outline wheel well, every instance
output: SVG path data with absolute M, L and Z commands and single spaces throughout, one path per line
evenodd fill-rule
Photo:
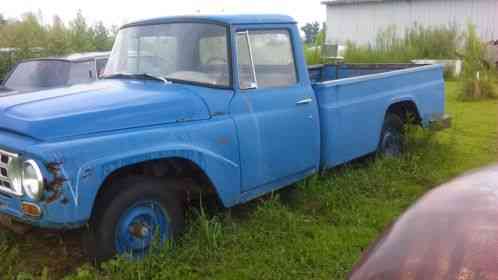
M 411 123 L 420 125 L 422 122 L 422 120 L 418 111 L 418 109 L 416 105 L 413 101 L 404 101 L 396 103 L 390 105 L 386 112 L 386 115 L 391 113 L 396 115 L 400 117 L 404 124 L 405 123 Z
M 177 191 L 183 192 L 187 200 L 203 195 L 214 195 L 219 199 L 213 184 L 209 178 L 201 168 L 195 163 L 189 160 L 182 158 L 166 158 L 164 159 L 150 160 L 119 168 L 108 175 L 100 187 L 95 198 L 92 214 L 101 199 L 109 192 L 113 192 L 109 187 L 113 181 L 131 176 L 147 176 L 161 178 L 175 178 L 183 181 L 180 188 Z

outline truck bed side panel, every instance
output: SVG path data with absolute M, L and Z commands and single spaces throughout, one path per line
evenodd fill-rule
M 322 145 L 321 162 L 322 168 L 331 167 L 374 152 L 377 148 L 385 115 L 390 105 L 404 101 L 411 101 L 415 103 L 424 124 L 428 123 L 433 117 L 444 113 L 444 84 L 442 68 L 438 66 L 423 66 L 414 68 L 399 70 L 320 83 L 314 85 L 318 101 L 321 121 L 321 140 Z

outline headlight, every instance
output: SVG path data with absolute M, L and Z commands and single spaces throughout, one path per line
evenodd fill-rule
M 3 176 L 7 175 L 9 180 L 10 180 L 11 186 L 15 194 L 19 196 L 23 194 L 22 179 L 22 162 L 23 162 L 17 155 L 12 157 L 11 158 L 8 162 L 7 170 L 7 174 L 2 174 Z
M 28 160 L 24 161 L 22 171 L 22 185 L 27 196 L 34 200 L 39 200 L 44 192 L 44 186 L 42 174 L 40 169 L 34 160 Z

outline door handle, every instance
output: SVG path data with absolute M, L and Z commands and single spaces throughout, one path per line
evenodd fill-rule
M 311 98 L 306 98 L 304 99 L 303 99 L 299 101 L 296 102 L 296 105 L 303 105 L 311 103 L 314 100 Z

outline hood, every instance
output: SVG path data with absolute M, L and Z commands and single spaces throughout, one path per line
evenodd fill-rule
M 6 87 L 2 85 L 0 85 L 0 97 L 3 96 L 5 96 L 17 93 L 18 92 L 14 90 Z
M 498 227 L 495 223 L 498 219 L 498 163 L 491 166 L 466 174 L 447 183 L 431 191 L 422 198 L 407 211 L 372 244 L 355 266 L 349 278 L 351 280 L 389 279 L 495 279 L 498 274 L 497 262 L 498 258 Z M 470 277 L 458 277 L 465 274 Z M 488 278 L 484 275 L 494 276 Z
M 0 97 L 5 97 L 20 94 L 32 92 L 36 91 L 45 90 L 49 88 L 42 89 L 38 88 L 14 89 L 12 88 L 9 88 L 4 86 L 0 86 Z
M 166 84 L 154 81 L 118 80 L 106 80 L 93 83 L 8 96 L 0 99 L 0 129 L 3 129 L 42 140 L 48 140 L 56 138 L 77 136 L 87 134 L 164 124 L 178 122 L 208 119 L 209 115 L 208 109 L 203 100 L 189 87 L 177 84 Z

